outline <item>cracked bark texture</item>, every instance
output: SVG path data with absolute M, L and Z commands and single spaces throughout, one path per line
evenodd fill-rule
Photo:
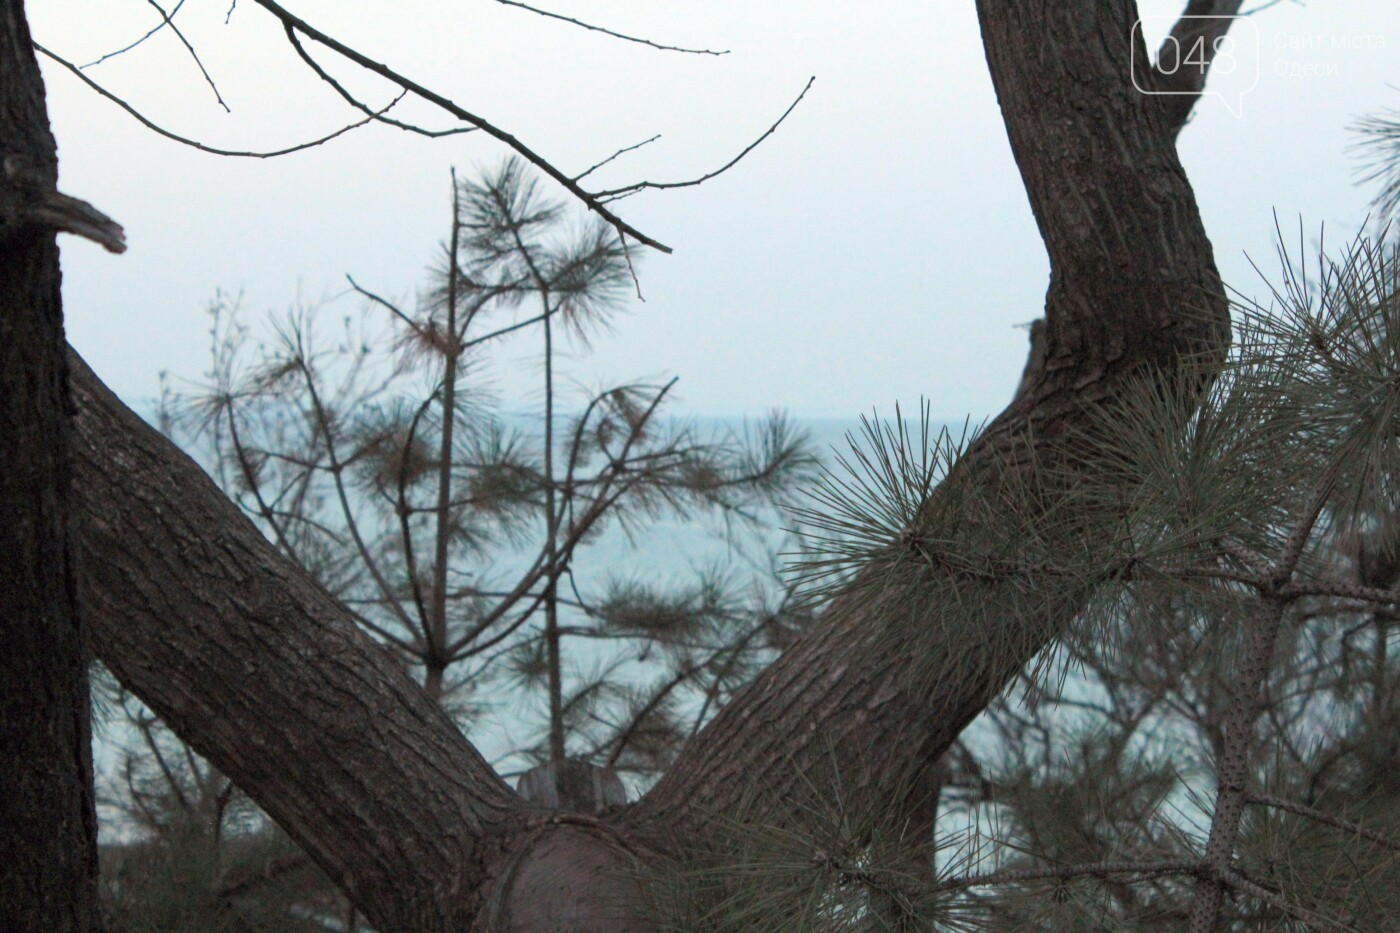
M 0 863 L 0 915 L 6 930 L 28 933 L 99 930 L 96 893 L 97 859 L 87 679 L 88 653 L 76 604 L 70 547 L 68 403 L 58 253 L 53 228 L 36 220 L 36 212 L 57 189 L 57 157 L 47 118 L 43 83 L 33 54 L 22 1 L 0 1 L 0 574 Z
M 1017 164 L 1052 264 L 1043 325 L 1032 330 L 1037 346 L 1012 404 L 993 421 L 925 508 L 925 536 L 973 549 L 987 546 L 978 533 L 1035 519 L 1034 508 L 1053 508 L 1055 491 L 1041 487 L 1041 477 L 1054 471 L 1062 481 L 1093 482 L 1093 462 L 1069 460 L 1064 439 L 1098 406 L 1109 405 L 1125 381 L 1151 371 L 1169 379 L 1186 357 L 1213 354 L 1223 359 L 1228 342 L 1228 307 L 1192 191 L 1172 144 L 1177 128 L 1157 99 L 1137 93 L 1130 78 L 1130 60 L 1146 68 L 1142 45 L 1129 56 L 1136 4 L 1127 1 L 1048 4 L 1027 0 L 981 0 L 978 5 L 986 54 Z M 1018 580 L 998 592 L 950 574 L 946 581 L 880 582 L 851 592 L 834 602 L 823 621 L 722 711 L 629 816 L 638 825 L 651 821 L 694 833 L 714 814 L 742 812 L 750 819 L 791 827 L 810 821 L 812 774 L 842 787 L 866 809 L 917 827 L 938 758 L 986 704 L 1082 606 L 1090 591 L 1053 580 Z M 996 513 L 1009 508 L 1032 510 L 1014 519 Z M 969 603 L 992 611 L 968 613 Z
M 277 552 L 193 464 L 112 397 L 86 368 L 76 363 L 80 585 L 99 653 L 126 685 L 279 821 L 381 930 L 645 930 L 628 907 L 627 869 L 686 851 L 682 836 L 703 837 L 718 817 L 744 816 L 801 830 L 812 817 L 807 807 L 837 779 L 857 806 L 925 830 L 932 770 L 962 729 L 1079 608 L 1089 592 L 1033 578 L 1017 581 L 1011 597 L 960 577 L 854 588 L 686 748 L 670 773 L 638 805 L 594 820 L 541 814 L 510 794 L 442 712 L 354 626 L 348 613 Z M 1125 380 L 1145 372 L 1172 379 L 1187 355 L 1223 355 L 1228 340 L 1227 305 L 1193 195 L 1174 148 L 1179 111 L 1134 91 L 1130 38 L 1137 11 L 1132 0 L 978 0 L 985 48 L 1013 151 L 1051 261 L 1051 279 L 1036 353 L 1016 396 L 927 505 L 921 535 L 976 546 L 978 529 L 997 528 L 1007 501 L 1032 489 L 1049 508 L 1055 491 L 1039 482 L 1047 467 L 1092 483 L 1093 460 L 1069 457 L 1060 441 L 1096 407 L 1110 406 Z

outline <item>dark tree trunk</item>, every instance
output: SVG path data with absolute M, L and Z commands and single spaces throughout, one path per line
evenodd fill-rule
M 630 889 L 615 870 L 687 851 L 675 830 L 703 839 L 715 815 L 745 815 L 800 829 L 825 776 L 839 780 L 850 803 L 902 822 L 926 820 L 931 768 L 967 723 L 1082 604 L 1088 593 L 1027 575 L 1005 590 L 960 578 L 853 590 L 698 737 L 653 792 L 621 816 L 548 818 L 511 795 L 442 713 L 355 628 L 347 612 L 274 550 L 185 456 L 144 425 L 79 365 L 77 457 L 83 597 L 91 610 L 98 652 L 129 687 L 272 814 L 382 929 L 644 930 L 624 904 Z M 998 525 L 1015 486 L 1054 500 L 1043 467 L 1092 483 L 1092 463 L 1067 457 L 1058 442 L 1138 374 L 1172 379 L 1186 354 L 1222 354 L 1228 341 L 1226 303 L 1207 239 L 1173 143 L 1186 111 L 1137 94 L 1129 74 L 1132 0 L 978 0 L 984 43 L 1014 152 L 1053 266 L 1040 341 L 1016 398 L 928 505 L 921 532 L 927 539 L 981 546 L 975 531 Z
M 53 227 L 35 221 L 35 210 L 57 186 L 55 142 L 49 131 L 43 88 L 20 0 L 0 2 L 0 924 L 8 931 L 87 931 L 100 929 L 96 895 L 96 823 L 93 799 L 86 645 L 75 598 L 69 540 L 68 401 L 58 256 Z

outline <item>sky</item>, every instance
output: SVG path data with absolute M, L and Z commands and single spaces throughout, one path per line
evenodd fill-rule
M 804 417 L 847 418 L 925 399 L 940 420 L 992 415 L 1010 399 L 1026 356 L 1025 324 L 1040 315 L 1049 271 L 991 89 L 972 0 L 651 3 L 640 0 L 538 0 L 545 9 L 667 44 L 729 51 L 724 56 L 688 55 L 631 44 L 489 0 L 288 0 L 285 6 L 325 32 L 493 121 L 571 174 L 658 132 L 662 138 L 600 172 L 601 184 L 690 178 L 723 164 L 769 126 L 814 75 L 812 90 L 777 132 L 726 174 L 695 188 L 641 195 L 618 203 L 626 220 L 676 250 L 639 259 L 642 295 L 568 372 L 582 385 L 678 374 L 681 411 L 707 416 L 756 415 L 777 406 Z M 124 224 L 130 249 L 114 257 L 90 242 L 61 238 L 68 338 L 116 392 L 138 407 L 157 393 L 162 370 L 178 385 L 196 382 L 208 365 L 210 303 L 217 293 L 236 295 L 250 324 L 301 306 L 336 321 L 362 312 L 344 277 L 410 304 L 448 228 L 451 166 L 466 174 L 502 159 L 506 149 L 480 133 L 430 140 L 374 125 L 314 149 L 271 160 L 218 158 L 160 138 L 52 62 L 44 61 L 49 111 L 60 149 L 60 187 Z M 1361 229 L 1373 191 L 1358 186 L 1351 121 L 1400 102 L 1400 4 L 1392 0 L 1284 0 L 1237 24 L 1234 73 L 1217 69 L 1179 144 L 1226 282 L 1248 296 L 1266 290 L 1250 261 L 1274 274 L 1275 214 L 1293 244 L 1341 243 Z M 170 30 L 85 72 L 165 128 L 221 148 L 278 148 L 325 134 L 358 118 L 298 60 L 271 16 L 249 1 L 187 0 L 175 18 L 230 109 L 226 113 L 179 39 Z M 68 60 L 84 64 L 131 42 L 160 21 L 144 0 L 49 0 L 28 10 L 35 40 Z M 491 376 L 506 404 L 527 407 L 538 377 L 536 348 L 520 343 L 502 349 Z M 318 60 L 378 106 L 394 97 L 388 87 L 321 49 Z M 1154 48 L 1183 5 L 1180 0 L 1140 0 L 1144 31 Z M 403 105 L 401 116 L 439 127 L 451 124 L 428 107 Z

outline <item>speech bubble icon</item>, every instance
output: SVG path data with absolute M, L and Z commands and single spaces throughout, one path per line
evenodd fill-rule
M 1247 16 L 1146 16 L 1134 22 L 1131 49 L 1130 72 L 1134 87 L 1141 93 L 1151 96 L 1195 96 L 1216 98 L 1236 119 L 1243 116 L 1243 97 L 1258 85 L 1260 70 L 1260 38 L 1257 25 Z M 1212 76 L 1226 81 L 1229 90 L 1213 90 L 1207 80 L 1204 92 L 1145 86 L 1139 75 L 1174 75 L 1181 71 L 1207 79 Z M 1145 23 L 1158 28 L 1165 36 L 1156 65 L 1149 59 L 1140 70 L 1136 57 L 1140 48 L 1147 48 Z M 1179 22 L 1191 27 L 1180 31 L 1185 35 L 1178 37 L 1173 30 Z

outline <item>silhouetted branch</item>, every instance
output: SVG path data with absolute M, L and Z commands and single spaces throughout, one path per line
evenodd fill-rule
M 431 138 L 479 129 L 506 145 L 553 180 L 620 234 L 625 250 L 627 237 L 669 254 L 671 248 L 633 227 L 606 206 L 609 202 L 643 190 L 695 186 L 730 169 L 777 128 L 811 87 L 812 80 L 773 126 L 722 167 L 689 181 L 663 183 L 643 182 L 606 192 L 586 192 L 578 182 L 588 174 L 635 146 L 620 150 L 608 159 L 572 178 L 515 136 L 430 89 L 320 31 L 273 0 L 253 0 L 280 22 L 293 49 L 308 67 L 348 103 L 366 115 L 366 119 L 317 140 L 269 152 L 221 150 L 161 128 L 130 105 L 84 75 L 78 67 L 35 43 L 33 47 L 79 76 L 91 88 L 123 108 L 147 128 L 172 140 L 215 155 L 263 158 L 278 156 L 319 145 L 368 122 L 381 122 Z M 314 41 L 362 68 L 395 84 L 403 92 L 382 110 L 371 110 L 312 58 L 301 39 Z M 469 125 L 436 131 L 383 116 L 406 95 L 413 95 Z M 669 50 L 715 55 L 724 53 L 659 45 L 509 0 L 500 2 L 619 38 Z M 168 14 L 152 0 L 147 0 L 161 12 L 167 26 L 175 10 Z M 213 83 L 196 54 L 196 60 L 212 88 Z M 181 40 L 194 55 L 194 48 L 181 36 Z M 112 55 L 128 50 L 149 36 Z M 228 16 L 232 15 L 236 3 L 229 7 Z M 214 88 L 221 105 L 227 106 Z
M 588 175 L 624 154 L 638 149 L 661 138 L 661 134 L 657 134 L 632 146 L 621 148 L 608 157 L 597 163 L 578 175 L 574 176 L 574 181 L 580 181 Z
M 717 51 L 705 49 L 693 49 L 661 44 L 649 40 L 620 33 L 569 17 L 547 11 L 512 0 L 496 0 L 504 5 L 516 7 L 549 18 L 565 22 L 618 39 L 644 45 L 661 50 L 703 55 L 718 56 L 729 54 L 728 50 Z
M 208 72 L 196 51 L 180 29 L 173 22 L 174 11 L 179 9 L 179 4 L 169 14 L 154 0 L 146 0 L 150 5 L 160 13 L 166 25 L 168 25 L 187 50 L 199 69 L 206 82 L 214 93 L 217 101 L 227 113 L 232 111 L 223 99 L 216 84 Z M 181 5 L 184 0 L 180 0 Z
M 272 0 L 254 0 L 257 4 L 278 18 L 285 26 L 334 51 L 368 71 L 377 74 L 415 96 L 480 129 L 505 144 L 557 182 L 615 229 L 663 252 L 671 253 L 671 248 L 640 232 L 605 207 L 597 195 L 585 191 L 555 166 L 514 136 L 479 116 L 470 112 L 443 96 L 332 38 L 286 10 Z
M 761 135 L 746 147 L 730 161 L 719 168 L 694 179 L 677 182 L 655 182 L 645 181 L 615 189 L 596 192 L 593 196 L 604 202 L 612 201 L 643 190 L 659 190 L 695 186 L 719 175 L 735 165 L 767 138 L 774 133 L 803 99 L 815 81 L 814 75 L 808 81 L 801 92 L 777 120 Z
M 265 159 L 282 156 L 321 145 L 346 133 L 376 120 L 395 106 L 407 95 L 402 93 L 382 109 L 363 120 L 343 127 L 323 137 L 277 150 L 263 151 L 240 151 L 219 149 L 169 131 L 151 121 L 127 102 L 92 80 L 75 65 L 35 42 L 33 48 L 70 71 L 101 96 L 115 103 L 148 129 L 163 137 L 201 151 L 222 156 Z
M 179 0 L 167 17 L 162 10 L 163 21 L 154 27 L 142 36 L 126 46 L 103 55 L 93 61 L 81 66 L 83 68 L 92 67 L 132 50 L 146 41 L 166 26 L 171 25 L 171 20 L 182 7 L 186 0 Z
M 433 130 L 385 117 L 382 112 L 374 112 L 363 102 L 352 95 L 314 60 L 297 37 L 293 27 L 288 24 L 284 27 L 288 39 L 297 53 L 313 72 L 336 91 L 347 103 L 379 122 L 410 132 L 430 138 L 436 138 L 473 132 L 477 127 L 454 127 L 442 130 Z

